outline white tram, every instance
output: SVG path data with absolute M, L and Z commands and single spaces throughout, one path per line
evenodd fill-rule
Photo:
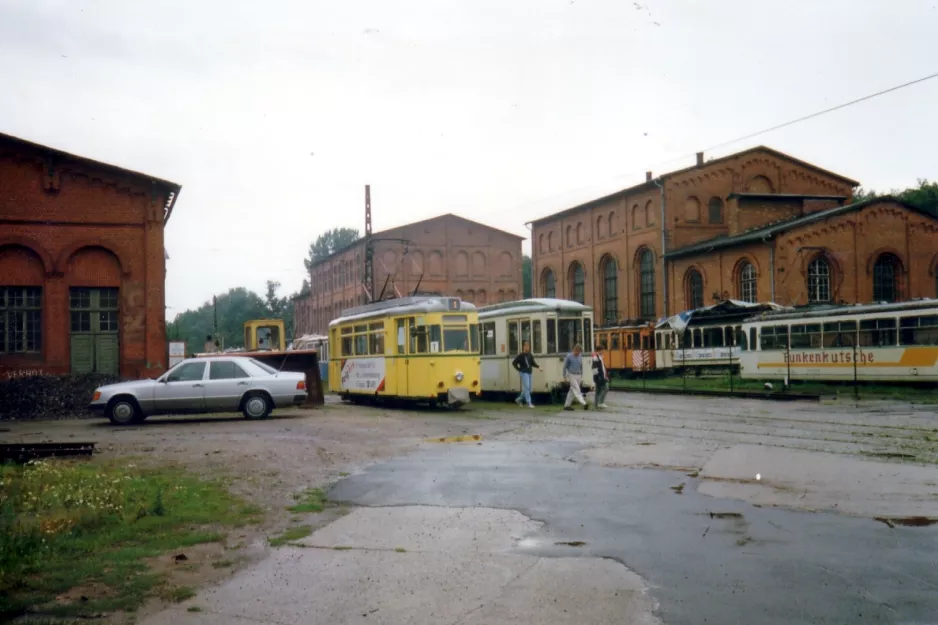
M 769 310 L 781 310 L 781 306 L 771 303 L 752 303 L 734 300 L 726 300 L 714 305 L 684 312 L 658 322 L 655 329 L 656 369 L 665 371 L 670 370 L 690 369 L 699 375 L 706 370 L 736 370 L 739 364 L 739 358 L 742 341 L 740 335 L 742 321 L 757 313 Z
M 562 374 L 562 361 L 577 343 L 583 349 L 583 387 L 592 387 L 591 358 L 593 347 L 593 312 L 590 307 L 568 300 L 543 298 L 519 300 L 487 306 L 479 310 L 482 350 L 481 360 L 482 390 L 484 394 L 519 393 L 521 388 L 519 376 L 511 363 L 527 341 L 531 344 L 531 352 L 541 369 L 533 371 L 532 392 L 536 394 L 555 393 L 566 389 Z
M 842 306 L 820 306 L 798 311 L 767 312 L 746 321 L 741 329 L 748 339 L 740 356 L 742 377 L 747 379 L 842 380 L 905 382 L 938 382 L 938 299 L 924 299 L 902 303 Z
M 287 349 L 289 351 L 298 350 L 316 350 L 318 353 L 318 360 L 320 369 L 320 373 L 323 384 L 327 386 L 328 380 L 329 346 L 328 335 L 307 334 L 295 339 Z

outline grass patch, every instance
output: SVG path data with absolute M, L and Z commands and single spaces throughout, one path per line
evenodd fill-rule
M 686 376 L 675 376 L 622 379 L 613 379 L 610 384 L 612 388 L 630 390 L 650 389 L 655 390 L 683 390 L 768 392 L 774 394 L 784 394 L 783 383 L 779 380 L 772 381 L 774 391 L 765 391 L 763 380 L 742 379 L 736 375 L 730 380 L 729 376 L 705 376 L 697 377 L 690 374 Z M 859 397 L 869 399 L 888 399 L 924 403 L 938 403 L 934 389 L 920 386 L 861 383 L 859 387 Z M 820 382 L 809 380 L 791 380 L 790 392 L 816 394 L 835 397 L 852 398 L 855 392 L 852 382 Z
M 351 550 L 354 548 L 350 546 L 335 546 L 331 549 L 339 551 L 346 551 Z
M 212 563 L 213 568 L 229 568 L 233 566 L 235 562 L 232 560 L 224 559 Z
M 51 461 L 0 467 L 0 621 L 34 607 L 51 616 L 70 617 L 121 610 L 132 611 L 164 586 L 164 578 L 150 570 L 145 560 L 172 550 L 197 544 L 224 540 L 225 534 L 216 529 L 249 521 L 253 511 L 217 483 L 201 481 L 174 470 L 138 470 L 129 465 Z M 92 588 L 87 601 L 52 601 L 78 586 Z
M 187 612 L 195 613 L 202 612 L 202 608 L 199 606 L 190 606 L 187 610 Z
M 406 553 L 407 550 L 406 549 L 401 547 L 398 547 L 394 549 L 395 552 L 400 553 Z
M 168 587 L 163 590 L 160 596 L 165 600 L 175 603 L 180 603 L 196 596 L 196 591 L 189 587 Z
M 287 508 L 288 511 L 294 513 L 313 513 L 322 512 L 326 506 L 326 495 L 322 489 L 307 489 L 305 492 L 294 494 L 294 498 L 298 503 Z
M 282 546 L 286 544 L 309 536 L 312 532 L 312 527 L 308 525 L 303 525 L 289 529 L 278 535 L 268 539 L 270 546 L 275 547 Z

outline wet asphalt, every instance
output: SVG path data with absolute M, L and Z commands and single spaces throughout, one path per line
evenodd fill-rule
M 574 456 L 583 445 L 558 443 L 486 442 L 478 444 L 439 444 L 373 467 L 340 481 L 329 493 L 332 499 L 365 506 L 423 505 L 446 506 L 481 506 L 516 510 L 544 524 L 539 531 L 518 543 L 517 552 L 546 556 L 597 556 L 615 559 L 644 578 L 659 606 L 658 615 L 667 625 L 840 624 L 870 623 L 906 625 L 938 625 L 938 527 L 890 527 L 874 520 L 829 514 L 762 508 L 735 500 L 716 499 L 696 493 L 697 479 L 672 471 L 607 467 L 579 462 Z M 557 545 L 581 540 L 582 546 Z M 679 494 L 672 488 L 685 484 Z

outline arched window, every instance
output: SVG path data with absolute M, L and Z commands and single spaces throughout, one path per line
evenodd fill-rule
M 810 303 L 825 303 L 831 301 L 831 270 L 830 265 L 826 259 L 822 257 L 818 257 L 809 264 L 808 271 L 808 297 Z
M 573 244 L 573 226 L 569 224 L 566 228 L 566 238 L 565 243 L 567 247 L 571 247 Z
M 685 202 L 685 220 L 689 222 L 699 222 L 701 218 L 701 208 L 699 200 L 694 196 L 689 196 Z
M 604 220 L 603 216 L 599 216 L 596 221 L 596 235 L 597 239 L 601 239 L 603 236 L 603 232 Z
M 881 302 L 894 302 L 899 300 L 899 291 L 898 287 L 901 271 L 901 264 L 898 258 L 894 254 L 886 253 L 879 256 L 874 266 L 873 273 L 873 281 L 874 301 Z
M 545 248 L 545 236 L 542 232 L 538 237 L 539 243 L 539 251 L 543 253 L 547 251 Z
M 710 224 L 722 224 L 724 219 L 723 212 L 723 201 L 718 197 L 712 197 L 708 204 L 708 220 Z
M 651 250 L 646 249 L 640 253 L 639 262 L 640 306 L 640 314 L 643 319 L 654 319 L 656 314 L 655 311 L 655 275 L 654 256 Z
M 686 309 L 691 310 L 703 307 L 703 280 L 699 271 L 695 269 L 690 269 L 686 275 L 685 281 L 686 301 Z
M 570 265 L 569 273 L 570 299 L 582 304 L 585 303 L 585 271 L 582 264 L 576 261 Z
M 648 226 L 654 225 L 653 202 L 650 200 L 648 200 L 645 205 L 645 225 Z
M 631 210 L 631 227 L 634 231 L 642 227 L 642 214 L 639 206 L 636 202 L 633 206 Z
M 774 193 L 774 189 L 771 181 L 767 177 L 759 175 L 754 177 L 749 180 L 747 187 L 750 193 Z
M 554 236 L 552 231 L 548 233 L 547 241 L 548 249 L 549 252 L 552 252 L 554 248 Z
M 547 298 L 556 298 L 556 283 L 554 274 L 551 269 L 546 269 L 543 274 L 542 288 L 543 296 Z
M 739 271 L 739 296 L 742 301 L 753 303 L 757 302 L 757 276 L 755 268 L 749 261 L 743 261 L 740 266 Z
M 578 245 L 583 243 L 584 231 L 582 223 L 578 223 L 576 227 L 576 242 Z
M 618 320 L 617 264 L 614 258 L 608 256 L 602 261 L 603 289 L 603 317 L 604 323 L 611 323 Z
M 614 236 L 616 232 L 616 226 L 615 222 L 616 218 L 615 211 L 609 213 L 608 218 L 608 232 L 609 236 Z

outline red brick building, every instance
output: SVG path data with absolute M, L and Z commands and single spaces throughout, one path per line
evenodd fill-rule
M 793 305 L 811 302 L 863 302 L 936 296 L 936 264 L 938 260 L 938 219 L 890 197 L 851 205 L 857 182 L 763 146 L 705 162 L 700 153 L 695 166 L 655 177 L 649 172 L 644 183 L 532 222 L 534 285 L 536 295 L 564 297 L 593 305 L 599 320 L 654 319 L 728 298 Z
M 164 228 L 181 188 L 177 184 L 0 134 L 0 378 L 37 373 L 108 373 L 140 378 L 161 372 L 167 365 L 164 292 L 165 272 Z
M 417 293 L 456 296 L 478 305 L 517 299 L 522 295 L 522 237 L 451 214 L 440 216 L 373 234 L 374 280 L 378 297 L 383 289 L 385 297 Z M 310 277 L 311 297 L 296 303 L 295 334 L 325 334 L 330 321 L 340 316 L 342 310 L 368 301 L 363 283 L 365 243 L 364 239 L 320 261 L 312 268 Z

